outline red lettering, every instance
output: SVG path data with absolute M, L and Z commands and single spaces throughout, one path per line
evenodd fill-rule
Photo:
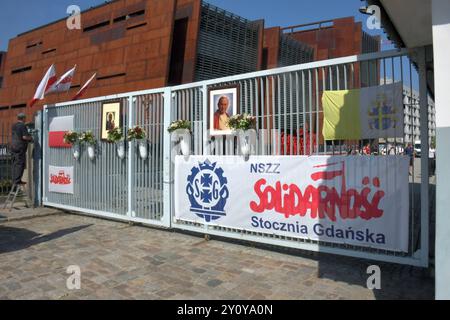
M 345 165 L 341 171 L 323 172 L 315 173 L 310 177 L 315 181 L 319 180 L 328 181 L 341 176 L 342 180 L 340 195 L 336 188 L 323 185 L 316 187 L 312 185 L 308 185 L 303 193 L 296 184 L 283 184 L 279 181 L 275 183 L 275 188 L 267 184 L 266 179 L 261 179 L 256 182 L 254 188 L 255 193 L 260 202 L 250 201 L 250 208 L 253 212 L 260 213 L 273 210 L 278 213 L 282 214 L 287 218 L 297 215 L 303 217 L 309 212 L 311 219 L 328 219 L 332 221 L 337 221 L 337 211 L 341 219 L 357 219 L 358 217 L 365 220 L 369 220 L 382 217 L 385 212 L 378 207 L 385 194 L 384 190 L 377 190 L 371 200 L 369 198 L 372 190 L 369 186 L 371 179 L 366 176 L 362 181 L 364 187 L 360 192 L 355 189 L 347 189 L 345 177 Z M 377 177 L 372 180 L 374 188 L 381 188 L 380 179 Z
M 59 175 L 55 175 L 51 174 L 50 177 L 50 182 L 51 184 L 64 185 L 69 185 L 73 182 L 72 181 L 69 175 L 66 176 L 63 172 L 60 172 Z

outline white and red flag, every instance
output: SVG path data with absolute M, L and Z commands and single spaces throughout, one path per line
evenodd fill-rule
M 50 148 L 70 148 L 73 147 L 69 144 L 64 143 L 64 136 L 66 132 L 74 130 L 74 116 L 65 116 L 63 117 L 55 117 L 50 120 L 49 125 L 49 138 L 48 143 Z
M 95 78 L 97 74 L 96 72 L 83 86 L 78 92 L 72 99 L 72 101 L 77 100 L 83 95 L 90 85 Z
M 48 70 L 45 75 L 43 79 L 41 81 L 37 89 L 33 98 L 29 103 L 31 108 L 38 100 L 43 100 L 48 89 L 55 84 L 57 80 L 55 67 L 53 64 Z
M 47 89 L 46 94 L 51 93 L 65 92 L 69 91 L 72 83 L 75 72 L 77 66 L 75 65 L 72 69 L 68 71 L 52 85 Z

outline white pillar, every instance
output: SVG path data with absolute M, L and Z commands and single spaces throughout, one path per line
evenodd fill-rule
M 450 184 L 450 91 L 448 87 L 450 82 L 450 1 L 446 0 L 433 0 L 432 5 L 433 28 L 434 67 L 435 83 L 435 95 L 437 138 L 437 144 L 436 153 L 437 159 L 436 174 L 437 180 L 436 201 L 436 299 L 450 299 Z
M 164 100 L 163 108 L 164 113 L 163 118 L 163 128 L 164 132 L 163 143 L 163 182 L 164 180 L 163 189 L 163 218 L 162 222 L 164 227 L 170 228 L 172 221 L 173 193 L 173 168 L 171 148 L 171 137 L 167 129 L 169 127 L 172 120 L 172 92 L 170 87 L 166 87 L 163 94 Z
M 426 52 L 425 47 L 418 49 L 419 84 L 420 98 L 420 115 L 421 159 L 421 195 L 421 204 L 426 204 L 421 206 L 421 258 L 423 265 L 428 266 L 429 250 L 429 172 L 429 137 L 428 114 L 428 94 L 427 87 L 426 64 Z
M 127 171 L 128 197 L 128 205 L 127 216 L 131 218 L 135 217 L 134 206 L 134 201 L 135 197 L 134 190 L 134 184 L 135 172 L 134 168 L 135 154 L 135 142 L 131 140 L 128 144 L 128 161 L 127 165 L 128 167 Z M 131 129 L 135 124 L 134 117 L 134 113 L 135 107 L 134 105 L 135 99 L 131 94 L 128 99 L 128 129 Z M 124 134 L 126 140 L 127 133 L 125 130 Z

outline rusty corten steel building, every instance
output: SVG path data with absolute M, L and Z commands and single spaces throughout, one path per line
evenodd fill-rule
M 285 29 L 278 28 L 264 29 L 264 20 L 250 21 L 200 0 L 115 0 L 85 11 L 81 14 L 82 30 L 68 30 L 65 18 L 22 34 L 10 40 L 7 53 L 0 53 L 0 125 L 10 126 L 19 112 L 25 112 L 30 116 L 47 104 L 70 100 L 85 82 L 96 72 L 98 77 L 82 98 L 93 97 L 167 86 L 296 64 L 333 57 L 362 53 L 366 42 L 380 41 L 363 35 L 361 25 L 350 19 L 340 19 L 325 32 L 321 25 L 315 30 L 287 33 Z M 31 108 L 26 105 L 33 96 L 37 86 L 51 64 L 56 66 L 58 77 L 77 64 L 77 70 L 69 93 L 51 94 Z M 333 55 L 323 53 L 328 46 Z M 379 50 L 379 45 L 372 47 L 373 51 Z M 351 33 L 346 32 L 351 28 L 356 31 Z M 308 35 L 316 33 L 316 38 Z M 355 44 L 349 47 L 350 41 Z M 344 32 L 340 31 L 343 25 Z

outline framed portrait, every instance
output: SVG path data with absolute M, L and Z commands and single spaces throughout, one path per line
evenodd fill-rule
M 108 131 L 118 127 L 120 128 L 122 127 L 121 118 L 121 102 L 115 102 L 111 103 L 106 103 L 102 105 L 102 111 L 101 134 L 101 140 L 107 140 L 108 136 Z
M 209 92 L 209 103 L 208 128 L 211 136 L 224 135 L 229 135 L 233 133 L 228 126 L 228 122 L 229 118 L 239 113 L 239 86 L 232 86 L 230 87 L 225 87 L 210 89 Z

